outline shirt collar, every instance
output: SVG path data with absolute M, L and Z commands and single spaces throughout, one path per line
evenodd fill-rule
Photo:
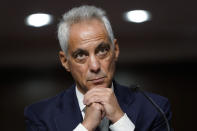
M 77 87 L 77 85 L 75 86 L 76 94 L 77 98 L 81 112 L 83 111 L 86 105 L 83 104 L 84 95 L 81 93 Z M 112 90 L 114 90 L 113 81 L 111 86 Z

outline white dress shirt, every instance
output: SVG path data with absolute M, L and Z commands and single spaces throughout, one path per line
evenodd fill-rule
M 135 126 L 125 113 L 118 121 L 113 124 L 112 123 L 109 127 L 111 131 L 134 131 L 135 127 Z M 79 105 L 82 115 L 83 119 L 84 119 L 85 114 L 84 110 L 86 106 L 86 105 L 83 104 L 84 95 L 78 90 L 77 85 L 76 88 L 75 86 L 76 94 Z M 102 126 L 100 130 L 103 131 L 108 131 L 109 120 L 107 118 L 103 118 L 106 120 L 102 120 L 100 124 L 100 127 L 102 124 Z M 73 131 L 88 131 L 80 122 L 78 125 Z M 110 88 L 114 89 L 113 84 L 112 82 L 112 87 Z

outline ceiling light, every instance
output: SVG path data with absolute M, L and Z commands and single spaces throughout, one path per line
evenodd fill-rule
M 150 20 L 151 16 L 149 12 L 144 10 L 134 10 L 132 11 L 127 11 L 129 12 L 125 13 L 125 17 L 127 21 L 133 22 L 136 23 L 140 23 Z
M 40 13 L 35 13 L 37 14 L 32 14 L 27 17 L 26 20 L 26 24 L 30 26 L 36 27 L 40 27 L 45 26 L 51 23 L 52 21 L 52 16 L 48 14 Z

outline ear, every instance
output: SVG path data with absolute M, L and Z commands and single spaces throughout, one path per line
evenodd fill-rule
M 114 45 L 115 57 L 116 62 L 117 61 L 119 56 L 119 46 L 117 40 L 118 39 L 114 39 Z
M 63 51 L 59 51 L 59 57 L 63 67 L 69 72 L 70 72 L 69 64 L 68 63 L 68 59 L 66 55 Z

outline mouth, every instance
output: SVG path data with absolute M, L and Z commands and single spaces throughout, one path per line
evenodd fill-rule
M 98 77 L 100 78 L 96 78 L 88 80 L 88 81 L 93 83 L 94 84 L 99 84 L 104 82 L 105 77 Z

